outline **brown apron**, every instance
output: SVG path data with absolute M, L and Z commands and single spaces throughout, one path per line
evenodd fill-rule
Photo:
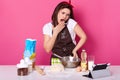
M 54 45 L 52 51 L 52 55 L 51 58 L 58 58 L 54 55 L 53 54 L 56 54 L 62 57 L 65 56 L 71 56 L 69 55 L 73 56 L 72 51 L 75 47 L 75 45 L 72 40 L 71 36 L 68 30 L 67 25 L 65 25 L 65 28 L 59 33 L 57 37 Z

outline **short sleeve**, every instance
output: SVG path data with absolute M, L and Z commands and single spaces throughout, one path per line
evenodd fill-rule
M 73 30 L 74 28 L 77 23 L 75 20 L 71 19 L 69 19 L 68 23 L 68 27 L 69 25 Z
M 69 19 L 68 22 L 67 26 L 69 31 L 74 44 L 76 44 L 75 38 L 76 36 L 76 32 L 75 34 L 74 29 L 77 23 L 75 20 L 71 19 Z
M 43 34 L 45 34 L 51 36 L 52 36 L 52 26 L 49 22 L 47 25 L 46 23 L 43 27 Z

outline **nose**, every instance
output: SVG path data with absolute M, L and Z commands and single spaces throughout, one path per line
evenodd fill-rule
M 63 17 L 63 19 L 66 19 L 67 15 L 64 14 Z

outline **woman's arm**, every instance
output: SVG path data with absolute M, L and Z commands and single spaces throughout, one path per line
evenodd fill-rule
M 45 51 L 49 53 L 52 49 L 54 44 L 57 37 L 58 36 L 54 34 L 51 38 L 49 35 L 44 35 L 44 49 L 47 50 Z
M 51 38 L 49 35 L 45 35 L 44 33 L 44 49 L 47 51 L 45 52 L 50 52 L 51 51 L 53 47 L 58 34 L 59 34 L 60 31 L 65 27 L 65 23 L 63 22 L 59 23 L 56 27 L 53 28 L 53 33 Z
M 82 29 L 77 23 L 76 26 L 74 28 L 75 33 L 77 34 L 80 39 L 78 43 L 75 48 L 74 48 L 72 52 L 74 56 L 75 57 L 79 57 L 77 55 L 77 51 L 81 48 L 86 41 L 87 37 L 85 33 Z

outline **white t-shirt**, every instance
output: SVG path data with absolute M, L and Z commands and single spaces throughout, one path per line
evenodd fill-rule
M 74 31 L 74 28 L 77 23 L 75 20 L 71 19 L 69 19 L 67 25 L 67 27 L 71 36 L 73 43 L 76 44 L 75 38 L 76 34 Z M 52 37 L 52 26 L 53 26 L 51 22 L 50 22 L 46 24 L 45 24 L 43 28 L 43 34 L 50 35 L 48 36 Z

